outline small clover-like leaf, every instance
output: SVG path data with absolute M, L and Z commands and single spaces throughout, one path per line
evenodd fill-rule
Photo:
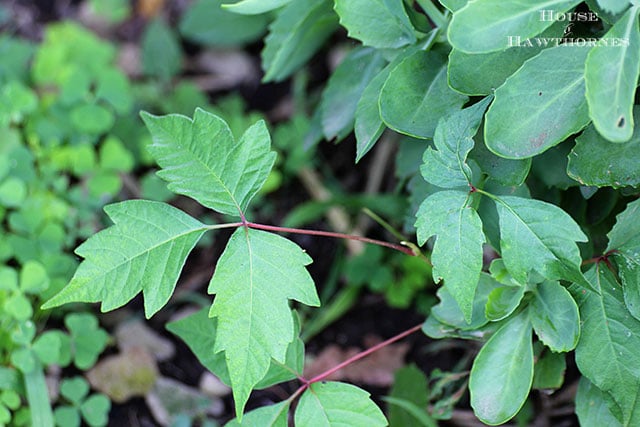
M 236 414 L 240 417 L 251 390 L 266 374 L 272 358 L 285 364 L 287 346 L 294 340 L 294 323 L 288 304 L 288 299 L 294 299 L 307 305 L 316 306 L 320 304 L 313 282 L 305 267 L 312 261 L 302 249 L 289 240 L 274 234 L 247 228 L 240 228 L 234 232 L 219 260 L 207 292 L 217 294 L 209 314 L 217 318 L 217 334 L 213 352 L 224 351 L 235 400 Z
M 270 137 L 264 121 L 260 121 L 249 128 L 239 140 L 235 141 L 227 123 L 217 116 L 197 108 L 193 119 L 180 115 L 155 116 L 143 112 L 142 117 L 152 135 L 153 143 L 148 148 L 154 158 L 163 169 L 158 172 L 159 176 L 169 182 L 168 188 L 176 193 L 185 195 L 193 198 L 203 205 L 219 212 L 231 215 L 242 216 L 251 200 L 264 184 L 274 163 L 276 154 L 270 150 Z
M 98 357 L 106 346 L 109 337 L 106 331 L 99 327 L 98 321 L 94 315 L 87 313 L 71 313 L 65 317 L 65 324 L 69 330 L 73 345 L 75 365 L 81 369 L 87 369 L 91 367 L 95 364 Z
M 82 302 L 93 302 L 102 301 L 102 311 L 115 309 L 125 304 L 142 290 L 145 297 L 145 312 L 148 318 L 159 310 L 169 299 L 175 287 L 178 277 L 188 255 L 208 227 L 178 209 L 163 203 L 139 200 L 132 200 L 106 206 L 105 211 L 116 224 L 93 236 L 76 249 L 76 253 L 86 258 L 80 265 L 68 286 L 44 304 L 42 308 L 49 308 L 73 301 Z
M 60 386 L 60 393 L 73 404 L 79 405 L 83 399 L 87 396 L 90 388 L 88 382 L 81 377 L 73 377 L 75 378 L 67 379 L 63 380 Z

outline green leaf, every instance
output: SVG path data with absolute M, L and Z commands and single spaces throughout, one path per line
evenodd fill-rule
M 428 383 L 424 372 L 412 364 L 397 370 L 394 375 L 394 382 L 389 396 L 394 399 L 410 403 L 421 409 L 424 416 L 429 417 L 426 411 L 428 400 Z M 390 427 L 396 427 L 409 426 L 416 422 L 416 418 L 413 414 L 413 412 L 393 403 L 393 401 L 386 401 L 390 403 L 388 411 Z
M 236 13 L 246 15 L 255 15 L 265 13 L 274 10 L 291 2 L 293 0 L 242 0 L 236 3 L 226 4 L 221 5 L 223 9 Z
M 28 188 L 24 181 L 14 176 L 11 176 L 0 183 L 0 205 L 2 206 L 15 208 L 21 206 L 28 195 Z
M 24 264 L 20 272 L 20 288 L 23 292 L 33 294 L 39 294 L 46 290 L 49 286 L 50 281 L 45 268 L 39 261 L 31 260 Z
M 302 395 L 295 413 L 295 426 L 300 427 L 316 427 L 346 425 L 353 427 L 366 427 L 387 426 L 387 421 L 382 412 L 369 397 L 369 393 L 353 385 L 337 382 L 321 382 L 312 384 Z
M 208 317 L 209 308 L 205 308 L 195 313 L 178 320 L 173 321 L 166 324 L 166 329 L 179 337 L 184 341 L 197 358 L 202 365 L 217 376 L 221 381 L 227 385 L 231 383 L 226 365 L 226 360 L 223 352 L 216 353 L 212 351 L 216 342 L 217 328 L 217 319 Z
M 492 321 L 496 321 L 504 319 L 513 313 L 520 304 L 525 292 L 526 288 L 525 286 L 502 286 L 490 291 L 485 308 L 485 315 L 488 320 Z
M 584 185 L 603 187 L 608 186 L 616 188 L 624 186 L 640 186 L 640 170 L 637 166 L 640 161 L 640 130 L 636 127 L 630 140 L 621 144 L 613 144 L 598 133 L 593 126 L 589 126 L 576 140 L 576 144 L 568 157 L 567 174 Z M 633 110 L 633 114 L 636 121 L 640 120 L 640 107 L 636 106 Z
M 153 138 L 153 144 L 147 147 L 162 169 L 157 175 L 169 182 L 168 186 L 170 190 L 193 198 L 203 205 L 222 213 L 238 216 L 242 216 L 250 201 L 263 185 L 274 163 L 276 154 L 270 150 L 270 137 L 264 121 L 260 121 L 247 129 L 239 141 L 235 141 L 227 124 L 219 117 L 198 108 L 195 112 L 193 120 L 181 115 L 154 116 L 143 112 L 142 117 Z
M 585 66 L 586 97 L 589 107 L 590 116 L 596 129 L 605 138 L 614 142 L 625 142 L 631 138 L 634 130 L 633 106 L 638 78 L 640 74 L 640 31 L 638 27 L 638 15 L 640 11 L 640 5 L 636 5 L 628 10 L 593 48 L 589 53 Z
M 58 406 L 53 413 L 56 425 L 60 427 L 81 427 L 81 421 L 80 414 L 77 408 L 69 406 Z
M 325 136 L 328 140 L 335 138 L 342 139 L 350 133 L 353 128 L 355 114 L 358 103 L 366 86 L 385 65 L 385 61 L 378 51 L 368 48 L 357 48 L 347 55 L 331 75 L 322 96 L 320 105 L 323 131 Z
M 630 260 L 637 264 L 640 264 L 640 225 L 637 220 L 640 213 L 640 200 L 635 200 L 627 205 L 626 209 L 616 217 L 616 223 L 607 235 L 609 242 L 606 250 L 608 252 L 616 250 Z
M 437 235 L 431 258 L 433 265 L 433 277 L 436 282 L 444 280 L 445 285 L 455 299 L 463 313 L 467 323 L 471 322 L 474 296 L 479 279 L 482 266 L 483 253 L 482 248 L 485 239 L 480 218 L 475 210 L 467 206 L 469 201 L 469 194 L 461 191 L 442 191 L 429 196 L 421 205 L 416 215 L 417 219 L 415 224 L 417 228 L 418 244 L 423 245 L 430 236 Z
M 101 105 L 85 103 L 79 105 L 71 110 L 70 115 L 70 121 L 78 132 L 94 135 L 98 135 L 107 132 L 114 124 L 115 118 L 113 113 Z
M 288 423 L 288 413 L 290 404 L 289 400 L 258 408 L 249 412 L 244 415 L 241 422 L 236 419 L 234 419 L 225 425 L 225 427 L 287 427 Z
M 625 305 L 621 286 L 603 262 L 599 263 L 586 273 L 587 278 L 593 282 L 600 294 L 577 289 L 573 293 L 579 305 L 580 315 L 583 322 L 581 334 L 576 350 L 576 362 L 582 374 L 603 392 L 609 393 L 620 407 L 622 411 L 624 425 L 637 425 L 640 421 L 637 406 L 640 383 L 640 321 L 631 316 Z
M 625 10 L 626 7 L 628 7 L 630 2 L 627 0 L 620 1 L 612 0 L 597 0 L 598 5 L 604 10 L 612 14 L 618 14 Z
M 338 26 L 338 19 L 332 8 L 332 3 L 324 0 L 293 0 L 281 10 L 269 28 L 269 34 L 265 39 L 265 46 L 261 54 L 263 71 L 265 71 L 263 82 L 282 81 L 308 61 L 321 47 Z
M 611 404 L 617 406 L 614 402 L 610 402 L 611 398 L 599 389 L 585 377 L 581 377 L 578 384 L 578 388 L 575 399 L 575 411 L 581 426 L 586 427 L 600 427 L 604 426 L 611 427 L 622 427 L 622 423 L 613 413 L 610 408 Z
M 447 9 L 452 12 L 455 12 L 463 7 L 467 4 L 469 0 L 439 0 L 440 3 Z
M 139 292 L 143 290 L 146 317 L 150 317 L 166 304 L 172 293 L 187 256 L 208 227 L 177 209 L 163 203 L 139 200 L 132 200 L 106 206 L 105 211 L 115 224 L 91 237 L 76 249 L 76 254 L 85 258 L 78 268 L 69 285 L 43 305 L 45 309 L 71 302 L 101 302 L 102 311 L 112 310 L 125 304 Z
M 32 349 L 34 353 L 43 364 L 48 365 L 59 364 L 62 344 L 59 332 L 57 331 L 46 331 L 36 339 L 33 344 Z
M 141 58 L 143 71 L 148 75 L 157 77 L 166 82 L 180 71 L 182 64 L 182 52 L 179 44 L 177 38 L 170 27 L 161 19 L 157 18 L 147 25 L 142 37 L 141 48 Z
M 187 39 L 201 44 L 213 46 L 235 46 L 245 44 L 258 39 L 264 32 L 270 19 L 265 15 L 245 16 L 227 11 L 221 7 L 223 0 L 198 0 L 189 7 L 182 17 L 179 26 L 180 33 Z
M 471 395 L 471 405 L 476 416 L 482 421 L 491 425 L 496 425 L 504 423 L 516 415 L 526 400 L 532 384 L 534 366 L 531 333 L 531 325 L 526 310 L 512 318 L 492 336 L 482 348 L 476 357 L 472 367 L 469 382 L 469 388 Z
M 514 46 L 504 50 L 489 53 L 471 54 L 454 49 L 449 53 L 448 70 L 448 80 L 451 87 L 455 90 L 468 95 L 487 95 L 492 93 L 504 83 L 506 79 L 519 69 L 525 61 L 535 56 L 543 49 L 550 46 L 542 41 L 544 37 L 560 37 L 566 25 L 566 22 L 557 22 L 542 33 L 539 38 L 540 42 L 528 47 Z
M 580 331 L 580 320 L 577 306 L 570 293 L 556 281 L 546 281 L 537 285 L 533 293 L 534 297 L 531 303 L 530 317 L 533 327 L 540 340 L 554 352 L 566 352 L 574 349 L 577 344 Z
M 584 63 L 589 47 L 568 46 L 559 46 L 543 50 L 538 56 L 529 60 L 502 85 L 495 93 L 495 99 L 486 115 L 484 138 L 488 149 L 503 157 L 514 159 L 531 157 L 541 153 L 561 142 L 570 135 L 579 131 L 589 123 L 588 107 L 584 95 Z
M 61 395 L 65 397 L 70 402 L 74 404 L 79 405 L 84 398 L 88 395 L 90 387 L 88 383 L 84 378 L 80 377 L 74 377 L 62 381 L 60 387 L 60 391 Z
M 469 107 L 451 114 L 440 119 L 435 131 L 434 142 L 437 151 L 430 147 L 425 150 L 423 157 L 423 164 L 420 169 L 422 176 L 430 183 L 443 188 L 470 187 L 472 180 L 472 172 L 467 163 L 467 156 L 474 146 L 473 137 L 477 131 L 485 111 L 492 97 L 486 97 L 481 101 Z
M 495 201 L 500 221 L 500 245 L 504 262 L 511 275 L 520 283 L 527 283 L 527 276 L 530 270 L 535 270 L 549 280 L 562 279 L 575 282 L 586 287 L 592 287 L 580 271 L 581 259 L 579 250 L 575 242 L 585 242 L 587 238 L 572 218 L 559 207 L 542 201 L 510 196 L 502 196 Z
M 349 36 L 359 40 L 365 45 L 380 49 L 385 48 L 397 48 L 414 43 L 416 40 L 415 31 L 405 10 L 402 0 L 335 0 L 335 9 L 340 18 L 340 24 L 347 29 Z
M 539 357 L 534 366 L 534 375 L 532 387 L 534 389 L 545 390 L 555 390 L 560 388 L 564 381 L 564 376 L 566 369 L 566 361 L 564 353 L 556 353 L 549 351 L 545 351 L 541 357 Z
M 24 380 L 28 405 L 30 409 L 32 426 L 53 426 L 54 422 L 44 373 L 42 368 L 38 362 L 34 369 L 28 373 L 24 373 Z
M 105 330 L 101 329 L 97 319 L 93 314 L 87 313 L 70 313 L 65 318 L 65 324 L 70 333 L 73 345 L 74 355 L 74 364 L 80 369 L 86 370 L 93 366 L 96 362 L 101 352 L 105 349 L 109 337 Z
M 489 321 L 485 315 L 485 307 L 491 294 L 498 285 L 492 277 L 485 273 L 481 273 L 479 282 L 474 295 L 473 308 L 471 322 L 467 323 L 463 313 L 458 304 L 446 287 L 440 287 L 436 293 L 441 302 L 431 308 L 431 315 L 440 322 L 461 330 L 474 330 L 480 328 Z
M 447 74 L 446 57 L 441 53 L 433 51 L 427 52 L 420 50 L 407 57 L 392 70 L 383 86 L 380 96 L 380 114 L 385 124 L 393 130 L 418 138 L 432 138 L 439 119 L 447 114 L 457 110 L 469 99 L 449 88 L 447 81 Z
M 274 234 L 252 229 L 240 228 L 234 232 L 219 260 L 207 292 L 217 294 L 209 314 L 218 319 L 216 342 L 213 351 L 217 353 L 224 350 L 234 395 L 236 412 L 239 417 L 251 391 L 267 372 L 271 358 L 285 364 L 287 345 L 294 340 L 294 325 L 288 304 L 288 299 L 294 299 L 307 305 L 316 306 L 320 304 L 312 279 L 305 268 L 312 260 L 293 242 Z
M 102 427 L 107 425 L 109 411 L 111 407 L 111 403 L 108 397 L 102 394 L 93 394 L 80 405 L 80 411 L 87 424 L 92 427 Z
M 454 48 L 464 52 L 477 53 L 499 51 L 511 46 L 519 39 L 527 39 L 538 34 L 555 22 L 554 16 L 567 11 L 581 2 L 580 0 L 543 0 L 531 2 L 512 2 L 506 3 L 500 0 L 479 0 L 467 2 L 466 6 L 455 12 L 448 28 L 448 40 Z

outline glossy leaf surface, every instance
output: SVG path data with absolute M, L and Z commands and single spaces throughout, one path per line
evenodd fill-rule
M 530 316 L 533 327 L 540 340 L 554 352 L 566 352 L 574 349 L 577 344 L 580 331 L 580 320 L 577 306 L 569 292 L 556 281 L 546 281 L 537 285 L 531 305 Z

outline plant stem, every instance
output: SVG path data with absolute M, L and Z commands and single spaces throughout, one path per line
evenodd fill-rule
M 372 353 L 397 341 L 421 329 L 423 324 L 421 323 L 393 337 L 357 354 L 343 362 L 311 379 L 306 381 L 307 385 L 323 380 L 341 369 L 367 356 Z
M 431 0 L 417 0 L 417 2 L 429 18 L 437 27 L 442 28 L 447 26 L 448 22 L 444 15 L 437 8 L 432 2 Z
M 309 230 L 293 228 L 274 226 L 267 225 L 250 222 L 246 222 L 245 224 L 240 224 L 251 228 L 269 231 L 309 235 L 313 235 L 337 238 L 360 241 L 361 242 L 374 244 L 394 249 L 414 257 L 416 255 L 413 250 L 408 247 L 401 244 L 396 244 L 379 240 L 364 237 L 334 232 L 330 232 L 317 230 Z
M 212 230 L 228 228 L 236 228 L 241 226 L 245 224 L 242 222 L 237 222 L 235 223 L 225 223 L 221 224 L 207 225 L 206 228 L 208 230 Z

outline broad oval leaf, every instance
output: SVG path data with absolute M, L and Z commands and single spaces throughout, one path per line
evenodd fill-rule
M 471 322 L 473 310 L 473 302 L 482 267 L 483 253 L 482 247 L 485 239 L 480 218 L 475 210 L 468 206 L 470 194 L 460 191 L 442 191 L 428 196 L 421 205 L 416 215 L 416 222 L 418 242 L 422 246 L 430 236 L 437 235 L 431 258 L 433 265 L 433 278 L 437 282 L 443 279 L 446 287 L 456 300 L 462 312 L 467 323 Z
M 577 306 L 570 293 L 556 281 L 546 281 L 537 285 L 531 303 L 530 316 L 533 327 L 540 340 L 554 352 L 566 352 L 574 349 L 577 344 L 580 332 L 580 320 Z
M 640 130 L 636 126 L 630 140 L 624 143 L 618 144 L 612 143 L 599 134 L 593 126 L 588 126 L 582 134 L 576 138 L 576 144 L 568 157 L 567 174 L 584 185 L 601 187 L 606 186 L 617 188 L 625 186 L 640 186 L 640 169 L 638 165 L 640 161 Z M 633 111 L 636 122 L 640 119 L 640 107 L 636 106 Z
M 519 305 L 524 295 L 526 288 L 525 286 L 502 286 L 495 289 L 488 295 L 488 299 L 485 308 L 485 315 L 488 320 L 492 321 L 496 321 L 504 319 L 513 313 Z
M 279 81 L 284 80 L 305 63 L 319 49 L 338 26 L 338 18 L 331 6 L 331 2 L 323 0 L 293 0 L 279 12 L 269 29 L 269 34 L 265 39 L 265 46 L 261 54 L 263 71 L 265 71 L 264 82 Z
M 312 383 L 301 397 L 295 413 L 295 427 L 326 427 L 342 425 L 353 427 L 382 427 L 387 426 L 387 421 L 381 410 L 370 398 L 369 393 L 353 385 L 339 382 L 323 382 Z
M 335 9 L 340 18 L 340 22 L 347 30 L 350 37 L 360 40 L 365 45 L 377 48 L 397 48 L 414 43 L 416 40 L 415 31 L 407 14 L 402 0 L 335 0 Z
M 148 148 L 153 157 L 162 168 L 158 173 L 160 177 L 169 182 L 168 187 L 173 192 L 191 197 L 203 205 L 219 212 L 242 217 L 250 201 L 263 185 L 274 163 L 276 155 L 270 148 L 270 137 L 264 121 L 260 121 L 247 129 L 239 141 L 235 141 L 226 122 L 217 116 L 199 108 L 195 111 L 193 120 L 181 115 L 154 116 L 144 111 L 141 115 L 153 138 L 153 142 Z
M 214 353 L 224 351 L 235 401 L 236 415 L 240 417 L 250 392 L 266 375 L 272 358 L 285 364 L 286 349 L 295 338 L 295 328 L 288 304 L 290 298 L 307 305 L 316 306 L 320 304 L 313 281 L 305 267 L 312 259 L 293 242 L 272 233 L 241 227 L 234 232 L 218 262 L 216 269 L 209 285 L 208 292 L 216 295 L 209 315 L 218 319 Z
M 498 51 L 518 44 L 525 40 L 538 34 L 555 22 L 554 16 L 567 11 L 581 2 L 580 0 L 541 0 L 506 2 L 499 0 L 477 0 L 468 2 L 466 6 L 455 12 L 448 28 L 448 38 L 453 47 L 464 52 L 475 53 Z
M 527 283 L 527 277 L 530 270 L 535 270 L 549 280 L 561 279 L 575 282 L 585 287 L 593 288 L 580 272 L 581 258 L 576 242 L 585 242 L 587 238 L 572 218 L 559 207 L 542 201 L 510 196 L 501 196 L 496 202 L 500 225 L 500 246 L 505 264 L 511 275 L 520 283 Z
M 504 423 L 516 415 L 526 400 L 532 384 L 534 368 L 531 326 L 526 310 L 512 318 L 499 329 L 487 342 L 482 348 L 475 359 L 470 373 L 469 386 L 471 397 L 471 405 L 476 416 L 482 421 L 491 425 L 496 425 Z
M 640 4 L 628 10 L 596 45 L 589 53 L 586 61 L 585 70 L 586 97 L 589 107 L 590 115 L 594 125 L 598 132 L 607 139 L 614 142 L 624 142 L 629 140 L 634 132 L 634 120 L 632 108 L 634 103 L 635 93 L 640 73 L 640 31 L 638 27 L 638 14 L 640 10 Z
M 583 322 L 582 331 L 576 350 L 576 362 L 582 374 L 601 390 L 610 394 L 622 410 L 623 425 L 637 425 L 640 421 L 640 408 L 638 404 L 638 395 L 640 384 L 640 321 L 631 316 L 625 305 L 621 286 L 603 262 L 590 269 L 586 274 L 601 294 L 577 289 L 574 294 L 579 305 L 580 315 Z
M 377 50 L 369 48 L 358 48 L 348 54 L 332 74 L 323 93 L 320 105 L 322 120 L 323 133 L 328 140 L 335 138 L 342 139 L 352 131 L 357 105 L 367 85 L 382 69 L 386 62 Z
M 235 13 L 247 15 L 256 15 L 268 12 L 274 10 L 287 4 L 293 0 L 242 0 L 236 3 L 224 4 L 223 3 L 222 8 Z
M 488 175 L 490 179 L 506 186 L 520 186 L 525 180 L 529 173 L 532 163 L 532 159 L 518 159 L 520 160 L 506 159 L 496 155 L 489 150 L 484 142 L 483 134 L 483 130 L 479 130 L 474 138 L 476 142 L 473 149 L 468 156 L 480 167 L 481 171 Z
M 619 413 L 620 409 L 610 396 L 599 389 L 585 377 L 581 377 L 579 381 L 575 401 L 575 411 L 580 423 L 581 427 L 600 427 L 604 426 L 611 427 L 622 427 L 620 420 L 616 417 L 611 409 L 612 405 Z
M 434 144 L 437 150 L 427 147 L 423 156 L 423 164 L 420 169 L 423 177 L 430 183 L 443 188 L 470 187 L 472 180 L 472 172 L 467 162 L 467 156 L 474 146 L 473 138 L 479 127 L 486 108 L 493 97 L 489 96 L 477 103 L 460 111 L 451 114 L 440 119 L 436 128 L 434 138 Z
M 267 15 L 245 16 L 222 9 L 222 0 L 198 0 L 189 7 L 183 15 L 179 25 L 180 32 L 185 38 L 202 44 L 216 46 L 235 46 L 251 42 L 259 38 L 265 31 L 269 21 Z
M 385 124 L 393 130 L 418 138 L 432 138 L 439 119 L 443 116 L 459 109 L 469 98 L 452 90 L 447 84 L 447 74 L 446 57 L 441 53 L 433 51 L 417 51 L 402 61 L 392 70 L 383 86 L 380 96 L 380 113 Z
M 76 249 L 75 253 L 84 258 L 70 282 L 64 289 L 44 304 L 42 308 L 50 308 L 70 302 L 101 302 L 102 311 L 112 310 L 125 304 L 142 290 L 144 295 L 145 315 L 149 318 L 167 303 L 172 294 L 187 256 L 208 227 L 178 209 L 163 203 L 140 200 L 132 200 L 105 206 L 104 211 L 115 224 L 91 237 Z
M 499 88 L 495 91 L 495 99 L 486 115 L 484 138 L 488 149 L 503 157 L 514 159 L 533 157 L 560 143 L 570 135 L 577 132 L 589 123 L 588 107 L 584 94 L 584 64 L 589 48 L 574 46 L 559 46 L 544 50 L 535 57 L 530 59 Z

